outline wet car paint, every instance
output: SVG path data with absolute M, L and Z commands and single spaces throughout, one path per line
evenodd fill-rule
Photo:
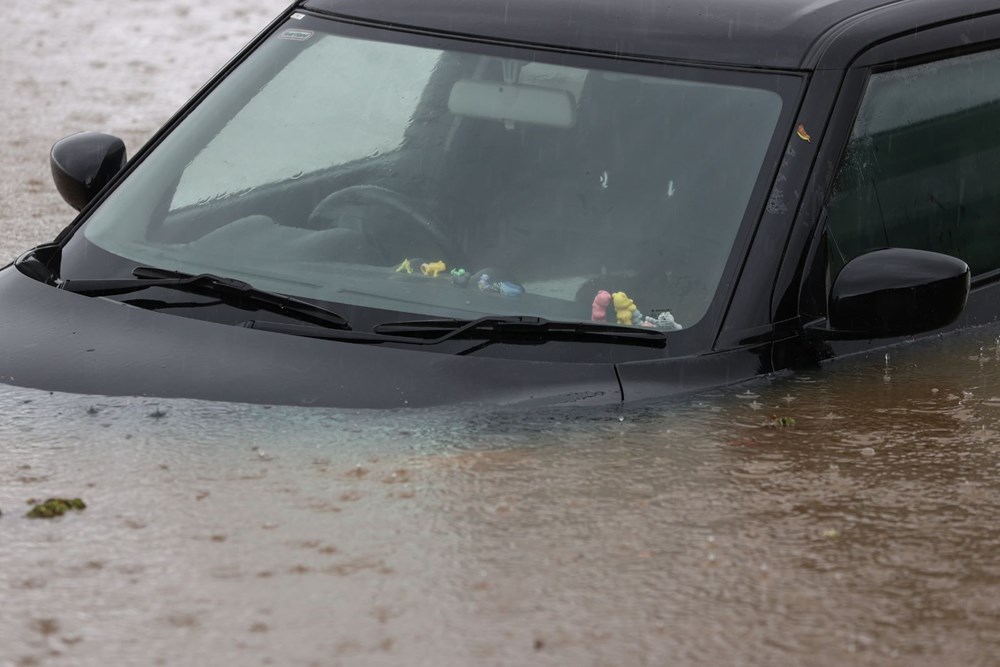
M 720 290 L 709 316 L 691 329 L 673 334 L 667 360 L 616 364 L 613 370 L 620 386 L 618 397 L 628 400 L 668 394 L 714 384 L 728 384 L 784 367 L 773 360 L 815 363 L 817 349 L 808 341 L 801 341 L 802 318 L 794 309 L 786 315 L 775 311 L 775 304 L 765 305 L 781 265 L 780 239 L 793 219 L 797 202 L 786 201 L 783 192 L 790 189 L 798 198 L 816 156 L 812 149 L 812 138 L 803 123 L 791 138 L 770 199 L 759 225 L 745 224 L 722 284 L 737 286 L 731 302 L 726 290 Z M 347 367 L 346 382 L 329 381 L 330 373 L 288 375 L 275 384 L 262 386 L 255 394 L 261 402 L 353 406 L 361 395 L 369 408 L 448 403 L 466 395 L 472 401 L 477 397 L 457 389 L 465 385 L 448 373 L 421 383 L 420 377 L 434 374 L 440 365 L 437 359 L 413 358 L 402 377 L 381 376 L 379 368 L 392 368 L 392 364 L 354 363 L 343 347 L 327 344 L 324 354 L 346 355 L 335 366 Z M 215 398 L 219 400 L 243 400 L 242 375 L 255 367 L 255 357 L 217 370 L 221 373 L 236 371 L 230 378 L 206 383 L 180 365 L 160 363 L 155 345 L 100 364 L 101 374 L 78 371 L 55 375 L 40 369 L 30 356 L 37 347 L 11 348 L 9 357 L 16 362 L 5 374 L 21 384 L 89 392 Z M 539 367 L 540 373 L 509 371 L 525 380 L 523 393 L 530 398 L 536 393 L 547 397 L 554 392 L 545 385 L 567 385 L 568 404 L 594 391 L 585 382 L 572 389 L 573 376 L 587 373 L 586 355 L 580 355 L 580 369 L 571 365 Z M 84 307 L 68 309 L 84 318 L 70 323 L 70 328 L 90 329 L 101 339 L 122 335 L 120 328 L 101 329 L 99 308 L 88 315 Z M 267 361 L 287 354 L 293 359 L 303 345 L 297 340 L 273 341 Z M 24 282 L 9 276 L 7 283 L 11 301 L 31 301 Z M 830 89 L 815 82 L 805 103 L 806 110 L 829 98 Z M 191 335 L 177 318 L 158 319 L 156 327 L 173 328 L 173 337 Z M 483 383 L 492 388 L 497 402 L 507 402 L 503 380 Z M 130 365 L 159 364 L 160 373 L 130 373 Z M 8 342 L 35 336 L 32 329 L 11 329 Z M 769 348 L 776 343 L 799 347 L 776 354 Z M 763 204 L 764 189 L 760 186 L 752 210 Z M 821 119 L 809 126 L 818 134 L 825 129 Z M 473 377 L 471 362 L 462 370 L 455 373 Z M 301 396 L 282 388 L 302 385 Z M 741 266 L 739 251 L 747 247 L 746 264 Z M 191 110 L 190 106 L 175 116 L 174 123 Z M 68 369 L 75 363 L 70 356 L 62 367 Z M 541 385 L 536 392 L 531 385 L 536 376 Z M 637 377 L 634 392 L 625 385 Z M 606 397 L 610 390 L 603 386 L 597 393 Z M 418 392 L 432 397 L 416 402 Z M 235 341 L 240 335 L 219 332 Z M 368 391 L 354 391 L 360 381 Z M 149 359 L 142 358 L 146 349 L 153 350 Z M 41 305 L 41 313 L 57 307 Z M 216 356 L 213 350 L 205 349 L 206 357 Z M 833 348 L 818 352 L 820 359 Z M 144 151 L 155 149 L 155 139 Z M 89 382 L 68 381 L 72 376 Z M 75 226 L 86 219 L 87 209 Z

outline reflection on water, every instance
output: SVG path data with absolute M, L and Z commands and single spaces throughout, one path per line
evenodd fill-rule
M 815 664 L 990 664 L 1000 649 L 1000 357 L 995 331 L 982 331 L 848 364 L 628 410 L 499 412 L 481 408 L 375 413 L 70 396 L 8 388 L 0 389 L 0 665 L 71 664 L 152 664 L 280 665 L 379 664 Z M 28 499 L 80 495 L 89 508 L 51 522 L 27 520 Z

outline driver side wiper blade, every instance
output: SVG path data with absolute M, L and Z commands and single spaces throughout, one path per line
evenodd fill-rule
M 329 328 L 349 330 L 350 326 L 346 318 L 330 310 L 290 296 L 258 289 L 243 281 L 211 274 L 191 274 L 152 267 L 140 267 L 133 269 L 135 279 L 61 280 L 56 283 L 57 287 L 66 291 L 88 296 L 111 296 L 131 293 L 154 287 L 159 287 L 213 296 L 230 305 L 244 304 Z
M 374 327 L 373 332 L 398 337 L 411 337 L 416 344 L 436 344 L 453 339 L 474 339 L 495 342 L 528 343 L 539 343 L 551 341 L 604 342 L 665 348 L 667 339 L 665 333 L 657 329 L 619 326 L 592 322 L 553 321 L 531 316 L 487 316 L 471 320 L 455 319 L 441 319 L 383 323 Z

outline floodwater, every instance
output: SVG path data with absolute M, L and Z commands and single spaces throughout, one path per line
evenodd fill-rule
M 478 407 L 376 413 L 58 395 L 12 388 L 0 389 L 0 592 L 0 664 L 426 665 L 995 664 L 1000 651 L 1000 401 L 997 332 L 984 330 L 880 357 L 626 410 L 513 412 Z M 29 501 L 54 495 L 84 498 L 88 509 L 50 522 L 25 518 Z M 773 417 L 794 419 L 794 425 L 776 426 Z
M 0 667 L 39 665 L 1000 665 L 1000 329 L 981 329 L 832 366 L 630 409 L 514 411 L 478 406 L 422 411 L 364 412 L 65 395 L 0 386 Z M 193 2 L 6 0 L 0 9 L 0 151 L 2 251 L 7 255 L 52 237 L 72 216 L 50 187 L 44 158 L 52 139 L 81 129 L 115 130 L 135 147 L 281 4 L 219 0 L 198 9 Z M 27 519 L 30 502 L 54 496 L 83 498 L 88 508 L 51 521 Z

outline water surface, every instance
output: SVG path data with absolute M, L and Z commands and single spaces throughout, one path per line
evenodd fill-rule
M 357 412 L 62 395 L 10 388 L 0 390 L 0 564 L 0 647 L 11 664 L 127 664 L 144 655 L 161 664 L 275 664 L 748 664 L 991 664 L 1000 648 L 1000 466 L 1000 355 L 994 330 L 985 329 L 865 359 L 631 409 L 513 412 L 473 406 L 430 411 Z M 49 522 L 26 519 L 27 500 L 80 495 L 87 510 Z

